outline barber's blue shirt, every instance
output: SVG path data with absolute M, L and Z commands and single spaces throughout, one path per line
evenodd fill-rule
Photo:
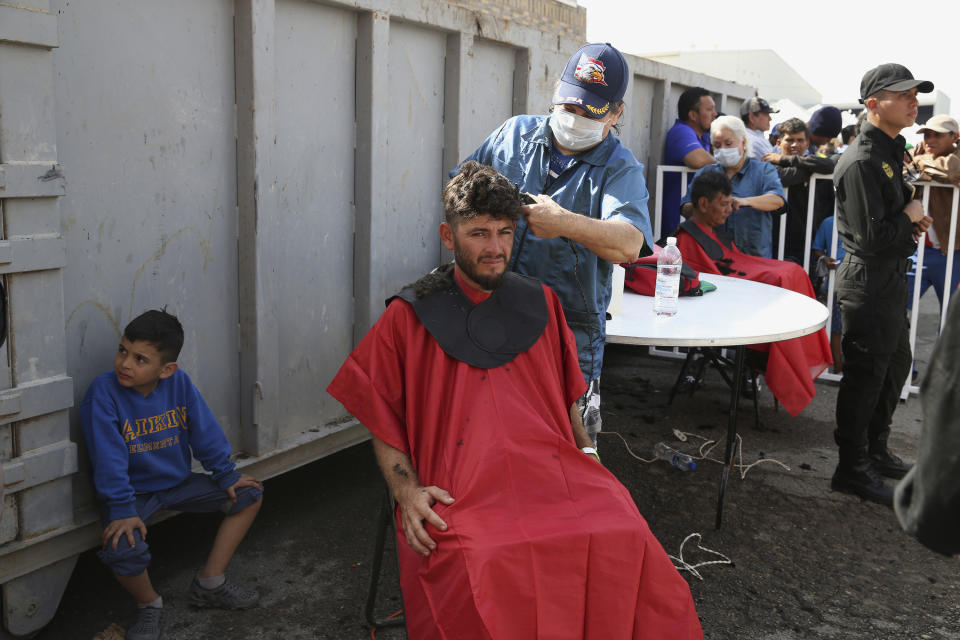
M 629 222 L 642 232 L 647 246 L 652 240 L 647 204 L 649 196 L 643 174 L 643 167 L 615 136 L 609 135 L 596 147 L 575 156 L 576 160 L 555 179 L 549 179 L 550 158 L 553 142 L 548 116 L 520 115 L 508 120 L 485 140 L 469 158 L 491 166 L 519 185 L 521 191 L 548 195 L 565 209 L 597 219 Z M 600 377 L 605 339 L 605 314 L 611 295 L 612 264 L 600 258 L 578 243 L 561 238 L 540 239 L 531 232 L 523 218 L 518 223 L 510 269 L 535 277 L 552 288 L 560 298 L 568 324 L 576 335 L 580 365 L 587 381 Z
M 678 119 L 666 134 L 664 146 L 664 161 L 666 165 L 677 166 L 684 166 L 684 158 L 691 152 L 699 148 L 709 153 L 710 149 L 709 131 L 698 136 L 692 126 Z M 679 172 L 665 171 L 663 179 L 663 186 L 661 218 L 661 231 L 663 235 L 671 234 L 678 226 L 681 220 L 680 211 L 682 193 L 681 188 L 681 177 Z
M 744 253 L 751 255 L 772 258 L 772 220 L 773 212 L 760 211 L 751 207 L 741 207 L 730 215 L 725 224 L 717 228 L 732 234 L 737 248 Z M 774 164 L 748 158 L 742 168 L 731 177 L 732 195 L 740 198 L 753 197 L 768 194 L 773 194 L 785 199 L 783 188 Z M 705 171 L 725 171 L 718 163 L 703 167 L 695 173 L 688 186 L 687 191 L 681 202 L 681 206 L 690 201 L 691 188 L 695 178 Z

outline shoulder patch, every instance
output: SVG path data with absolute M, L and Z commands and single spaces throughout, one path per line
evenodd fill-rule
M 888 178 L 893 178 L 894 174 L 893 170 L 889 164 L 885 161 L 881 162 L 881 167 Z

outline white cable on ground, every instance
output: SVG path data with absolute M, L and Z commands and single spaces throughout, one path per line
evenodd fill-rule
M 703 581 L 703 577 L 697 569 L 706 566 L 722 564 L 732 564 L 732 561 L 728 557 L 721 553 L 704 547 L 700 544 L 703 536 L 699 533 L 691 533 L 685 538 L 681 544 L 678 556 L 673 556 L 668 554 L 668 556 L 675 564 L 676 569 L 680 571 L 684 570 L 689 572 L 698 579 Z M 722 559 L 701 562 L 694 564 L 690 564 L 684 560 L 684 546 L 693 538 L 697 538 L 697 549 Z
M 678 440 L 686 442 L 689 437 L 699 438 L 705 441 L 699 446 L 699 456 L 690 456 L 695 460 L 706 460 L 722 464 L 722 460 L 708 456 L 723 440 L 711 440 L 699 434 L 690 432 L 684 432 L 673 428 L 673 434 Z M 789 466 L 773 458 L 762 458 L 748 465 L 743 465 L 742 447 L 743 439 L 739 432 L 736 436 L 736 449 L 731 466 L 739 470 L 741 480 L 745 479 L 746 474 L 756 465 L 766 462 L 773 462 L 788 471 L 792 471 Z M 629 455 L 642 462 L 650 464 L 658 459 L 646 459 L 634 453 L 624 437 L 617 431 L 601 431 L 600 434 L 607 435 L 615 435 L 621 439 Z

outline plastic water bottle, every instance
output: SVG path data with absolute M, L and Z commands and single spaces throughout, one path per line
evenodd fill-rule
M 676 247 L 676 237 L 668 237 L 666 247 L 658 254 L 657 267 L 657 274 L 653 309 L 658 316 L 672 316 L 677 313 L 682 259 L 680 250 Z
M 668 462 L 677 468 L 685 471 L 690 470 L 695 470 L 697 466 L 690 456 L 669 446 L 663 442 L 658 442 L 654 447 L 654 454 L 657 458 Z

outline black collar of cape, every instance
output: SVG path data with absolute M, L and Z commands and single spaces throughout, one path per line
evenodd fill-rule
M 704 251 L 710 259 L 715 261 L 724 259 L 725 254 L 724 247 L 729 250 L 733 249 L 732 242 L 728 235 L 720 231 L 715 231 L 719 243 L 711 237 L 695 222 L 691 219 L 687 219 L 678 226 L 691 235 L 698 244 L 702 247 Z
M 501 283 L 485 301 L 474 305 L 455 282 L 453 264 L 443 266 L 387 299 L 387 306 L 397 297 L 411 304 L 419 320 L 447 355 L 478 368 L 489 369 L 504 365 L 533 346 L 543 334 L 549 317 L 546 299 L 539 280 L 508 271 Z

